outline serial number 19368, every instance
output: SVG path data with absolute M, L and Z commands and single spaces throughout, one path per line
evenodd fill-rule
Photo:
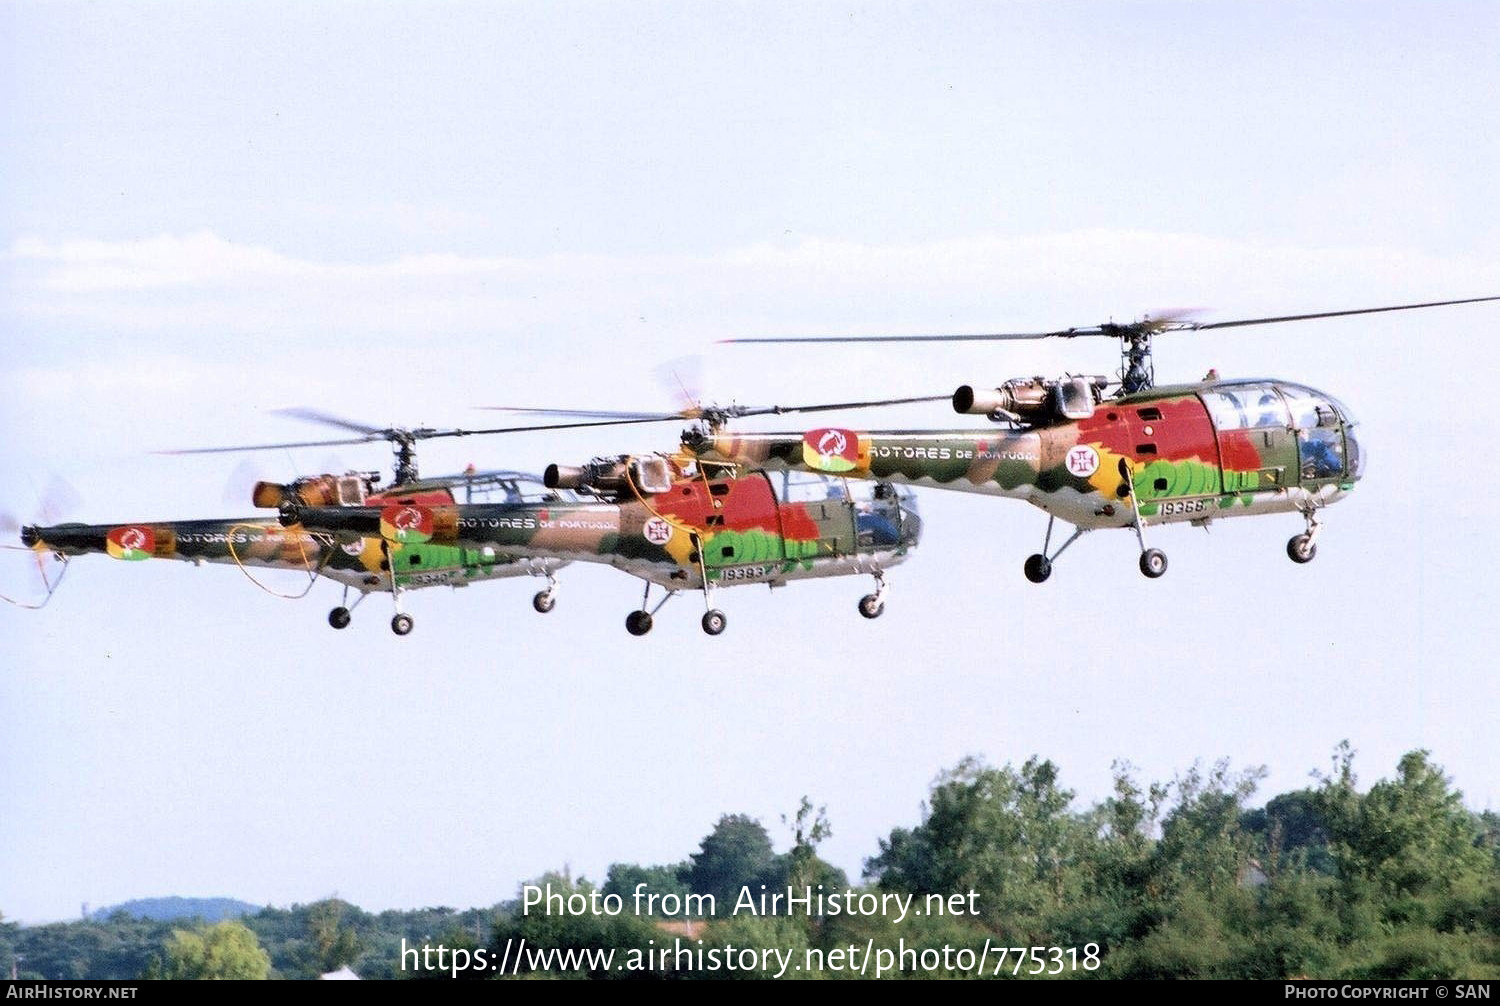
M 723 582 L 753 580 L 761 579 L 772 575 L 775 570 L 775 566 L 763 565 L 749 565 L 722 568 L 719 572 L 719 580 Z
M 1170 516 L 1195 515 L 1207 512 L 1212 508 L 1212 499 L 1199 498 L 1201 499 L 1165 501 L 1159 504 L 1159 514 L 1165 517 Z

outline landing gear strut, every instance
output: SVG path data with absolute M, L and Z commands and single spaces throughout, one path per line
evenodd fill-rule
M 640 610 L 631 611 L 626 617 L 625 624 L 627 631 L 634 636 L 642 636 L 650 632 L 653 626 L 655 613 L 676 594 L 675 590 L 668 590 L 665 596 L 653 608 L 647 609 L 651 585 L 649 579 L 645 584 Z
M 1042 552 L 1031 555 L 1024 563 L 1023 572 L 1030 582 L 1038 584 L 1045 582 L 1051 575 L 1053 562 L 1073 543 L 1090 529 L 1076 526 L 1073 533 L 1049 558 L 1047 553 L 1056 518 L 1050 514 Z
M 534 610 L 543 614 L 550 612 L 555 607 L 556 599 L 557 582 L 554 576 L 548 571 L 547 576 L 548 586 L 534 595 L 532 602 Z
M 878 618 L 883 613 L 884 605 L 884 597 L 887 587 L 885 579 L 882 571 L 877 570 L 872 574 L 876 582 L 876 588 L 875 592 L 862 597 L 858 603 L 858 609 L 861 615 L 868 619 Z
M 1316 555 L 1317 547 L 1316 542 L 1321 526 L 1316 515 L 1316 509 L 1311 507 L 1302 511 L 1306 522 L 1306 531 L 1289 539 L 1287 546 L 1287 554 L 1292 561 L 1301 564 L 1309 563 Z
M 351 622 L 353 610 L 367 597 L 369 593 L 361 592 L 352 605 L 348 603 L 349 595 L 349 588 L 345 585 L 340 605 L 330 610 L 328 614 L 328 622 L 331 627 L 341 630 L 347 627 Z
M 398 636 L 408 635 L 414 627 L 414 618 L 402 611 L 400 598 L 401 590 L 396 578 L 394 557 L 392 556 L 389 543 L 382 541 L 382 549 L 385 560 L 384 564 L 389 573 L 389 578 L 393 602 L 396 612 L 391 621 L 391 630 Z
M 1166 571 L 1168 563 L 1165 553 L 1158 549 L 1147 547 L 1144 537 L 1142 518 L 1130 468 L 1126 459 L 1120 458 L 1119 469 L 1122 481 L 1121 489 L 1128 495 L 1132 510 L 1132 522 L 1141 550 L 1139 567 L 1143 575 L 1153 579 L 1161 577 Z
M 722 633 L 727 625 L 727 616 L 720 610 L 712 607 L 712 595 L 713 587 L 709 578 L 702 555 L 702 543 L 698 535 L 694 534 L 691 539 L 702 582 L 706 610 L 701 620 L 701 625 L 704 632 L 712 637 Z

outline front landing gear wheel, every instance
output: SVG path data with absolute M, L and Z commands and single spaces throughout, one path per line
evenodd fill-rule
M 1039 584 L 1044 582 L 1051 576 L 1052 564 L 1043 554 L 1033 554 L 1025 561 L 1023 569 L 1026 577 L 1030 582 Z
M 883 612 L 884 605 L 883 600 L 877 594 L 869 594 L 862 597 L 858 603 L 858 609 L 861 615 L 868 619 L 878 618 Z
M 1165 573 L 1168 564 L 1166 555 L 1162 551 L 1152 548 L 1142 553 L 1139 562 L 1141 572 L 1147 577 L 1153 579 L 1161 577 Z
M 727 618 L 723 612 L 717 609 L 713 609 L 706 612 L 702 618 L 701 623 L 704 632 L 712 636 L 721 635 L 727 624 Z
M 556 601 L 555 595 L 549 590 L 544 590 L 535 594 L 532 600 L 533 607 L 539 613 L 548 613 L 555 607 Z
M 408 634 L 412 631 L 414 624 L 413 618 L 409 615 L 403 613 L 399 613 L 392 618 L 391 623 L 392 631 L 399 636 L 404 636 Z
M 1301 564 L 1308 563 L 1316 556 L 1317 548 L 1310 535 L 1305 533 L 1292 537 L 1287 544 L 1287 554 L 1292 561 Z
M 345 628 L 350 624 L 351 618 L 351 613 L 348 608 L 340 606 L 331 610 L 328 615 L 328 623 L 335 629 L 341 629 Z
M 627 631 L 633 636 L 642 636 L 650 632 L 653 625 L 653 619 L 651 614 L 643 610 L 637 610 L 629 613 L 625 621 Z

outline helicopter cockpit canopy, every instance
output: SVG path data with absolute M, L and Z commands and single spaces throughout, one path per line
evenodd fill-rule
M 1303 385 L 1277 381 L 1221 382 L 1207 386 L 1200 393 L 1220 438 L 1242 431 L 1264 431 L 1263 447 L 1273 452 L 1284 437 L 1289 446 L 1295 438 L 1297 467 L 1303 482 L 1347 477 L 1357 479 L 1362 473 L 1362 454 L 1352 429 L 1356 421 L 1348 408 L 1330 396 Z

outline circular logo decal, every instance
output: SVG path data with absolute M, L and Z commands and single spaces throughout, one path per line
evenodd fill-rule
M 409 504 L 387 506 L 381 513 L 381 536 L 389 541 L 405 544 L 421 544 L 429 541 L 433 533 L 432 513 L 424 507 Z
M 660 517 L 651 517 L 644 525 L 644 537 L 651 543 L 659 546 L 664 545 L 670 540 L 672 532 L 670 524 Z
M 1078 445 L 1069 450 L 1066 456 L 1065 463 L 1068 470 L 1071 474 L 1083 478 L 1087 478 L 1096 472 L 1099 466 L 1099 459 L 1097 451 L 1090 445 Z
M 155 547 L 155 535 L 152 528 L 140 526 L 125 526 L 112 529 L 107 535 L 106 546 L 108 554 L 115 558 L 131 561 L 143 560 L 151 556 Z
M 838 428 L 820 428 L 805 433 L 803 440 L 803 461 L 814 471 L 841 473 L 854 470 L 858 466 L 860 458 L 858 435 L 851 431 Z

